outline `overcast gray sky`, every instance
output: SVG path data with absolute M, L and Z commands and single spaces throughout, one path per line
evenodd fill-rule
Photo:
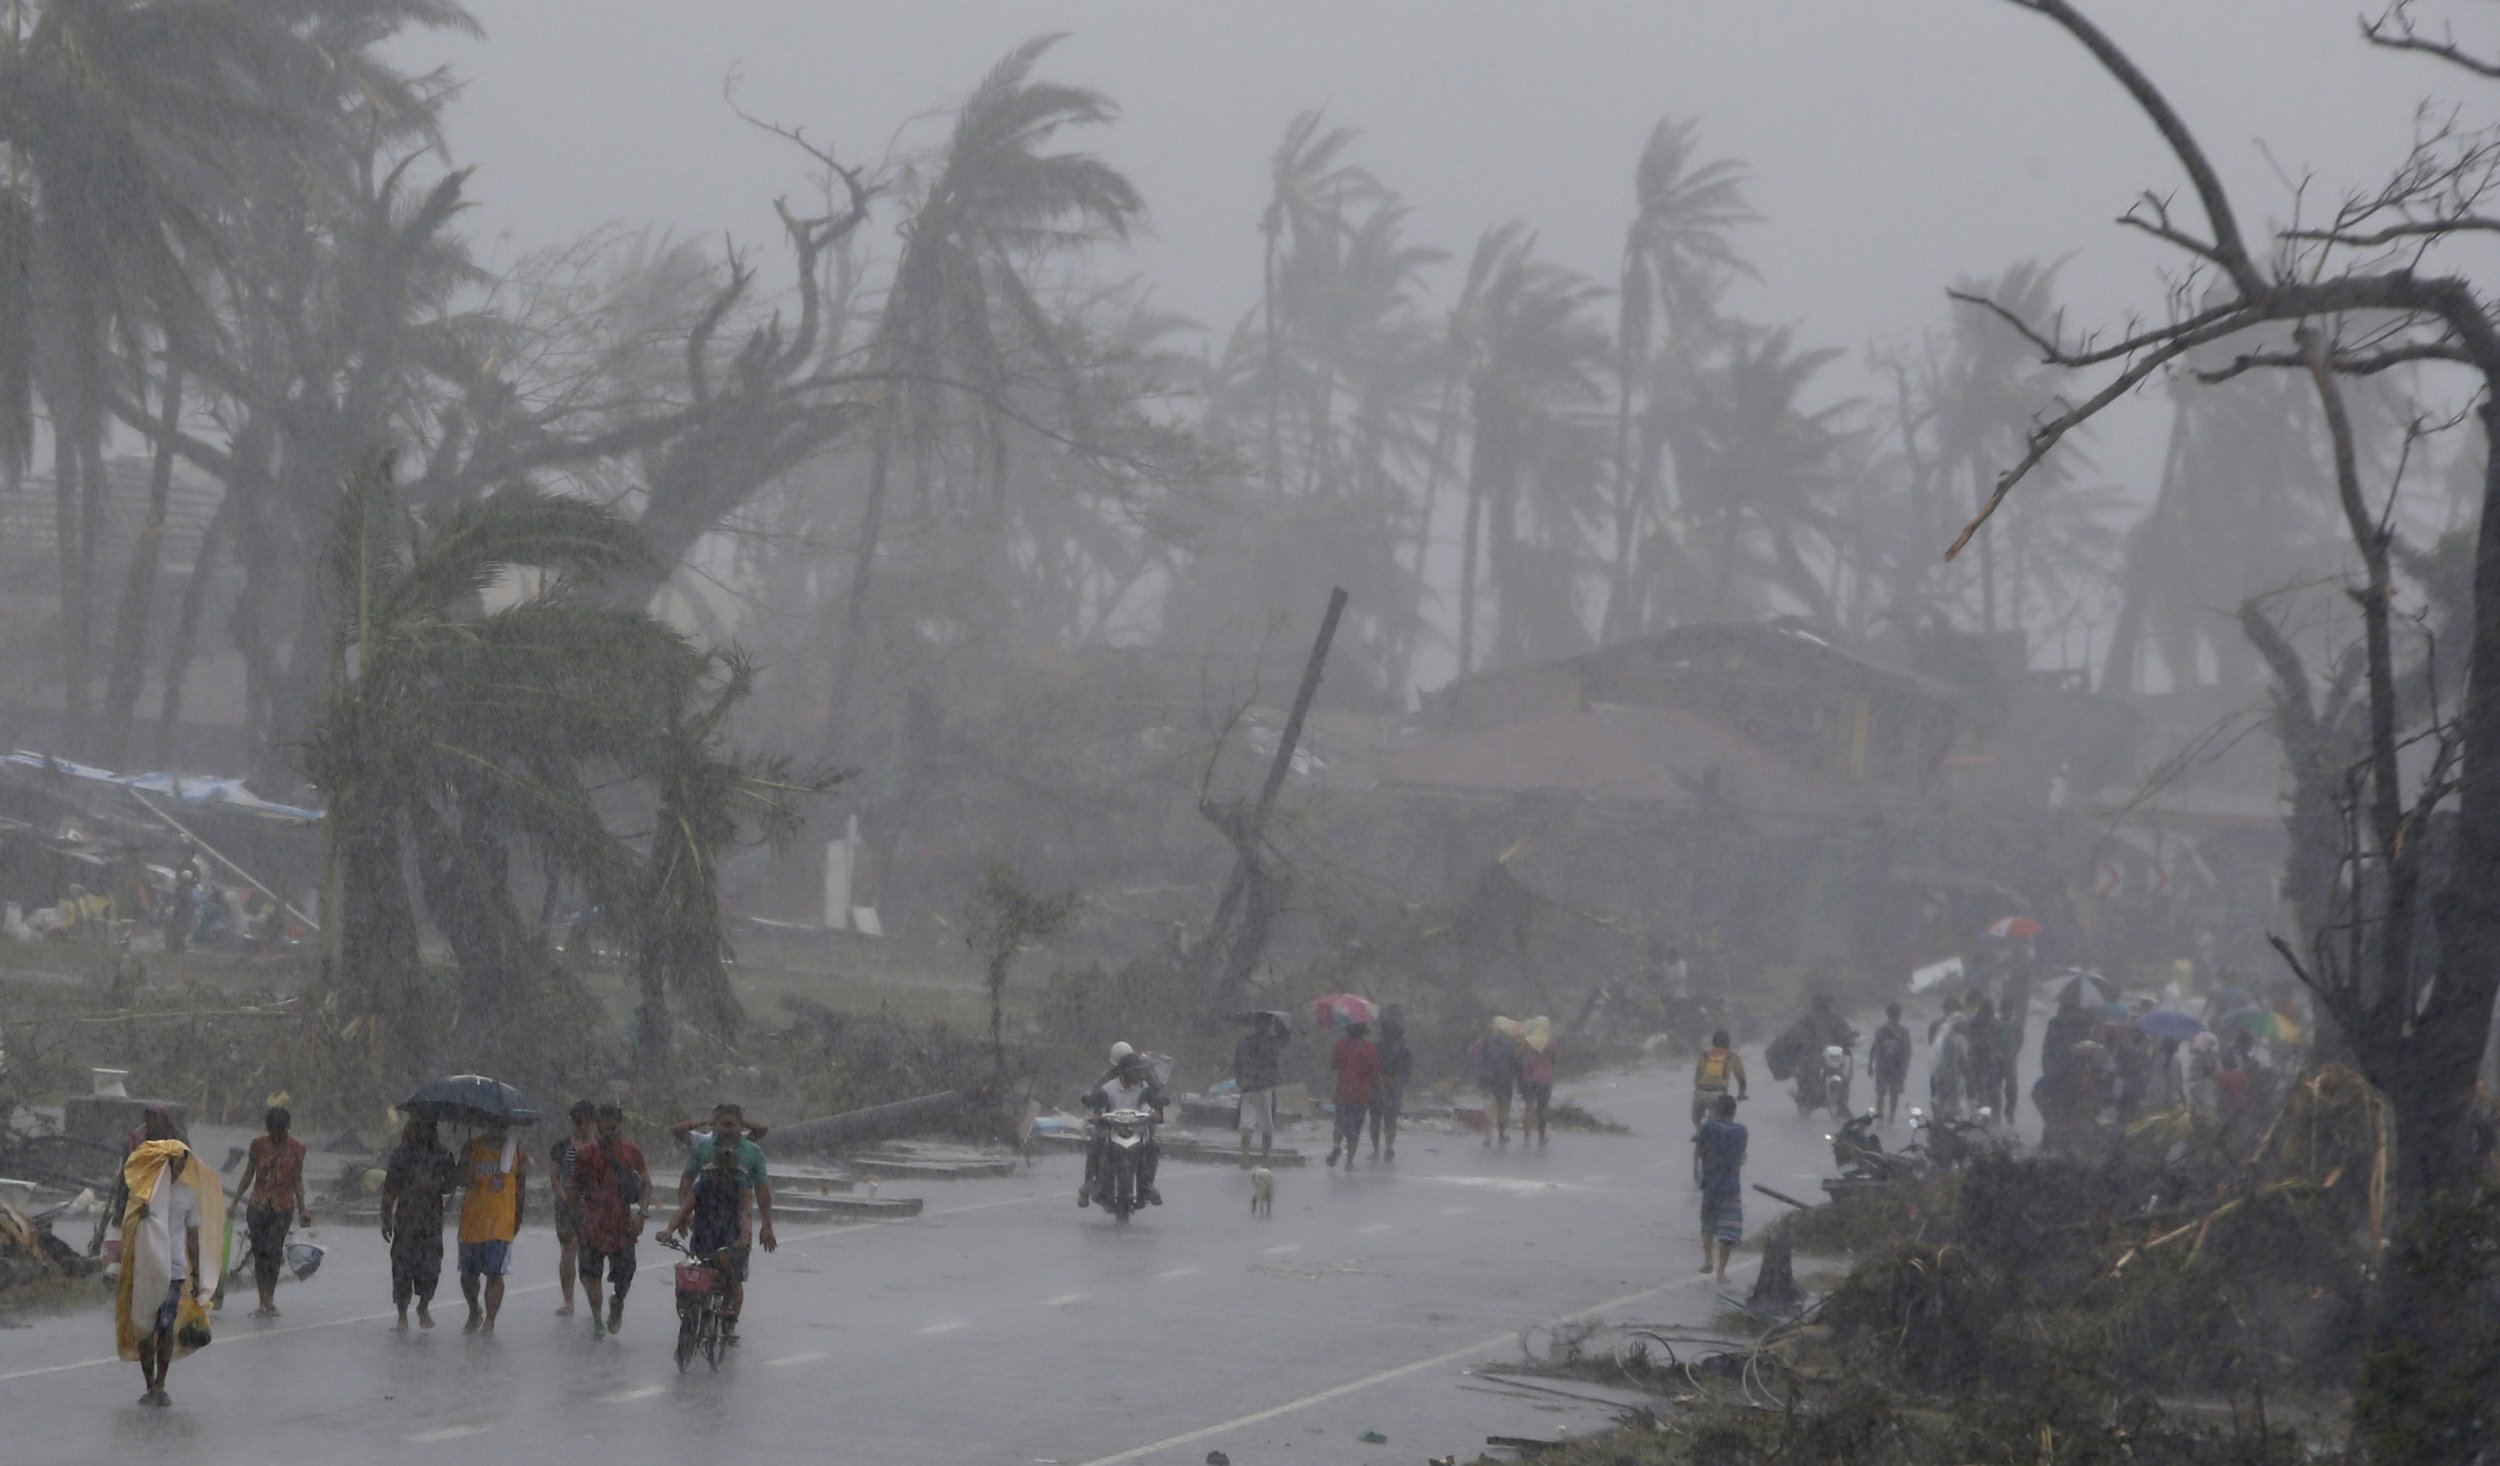
M 1124 106 L 1124 122 L 1088 141 L 1139 182 L 1153 217 L 1134 254 L 1166 303 L 1221 331 L 1254 299 L 1264 162 L 1290 116 L 1314 103 L 1365 134 L 1359 159 L 1415 203 L 1417 235 L 1462 254 L 1483 227 L 1517 215 L 1535 221 L 1552 253 L 1604 279 L 1611 275 L 1629 203 L 1631 162 L 1662 114 L 1703 117 L 1708 148 L 1750 164 L 1763 223 L 1748 244 L 1765 277 L 1741 308 L 1852 352 L 1941 322 L 1947 281 L 2029 257 L 2078 253 L 2064 279 L 2084 317 L 2158 304 L 2158 249 L 2108 227 L 2137 188 L 2179 183 L 2153 134 L 2085 55 L 2046 22 L 1994 0 L 1373 0 L 923 0 L 471 0 L 487 37 L 424 46 L 470 81 L 451 130 L 495 254 L 558 243 L 602 224 L 649 222 L 772 244 L 771 197 L 801 188 L 804 170 L 789 147 L 736 122 L 720 93 L 735 68 L 744 104 L 863 160 L 882 155 L 902 124 L 958 98 L 1009 46 L 1042 30 L 1070 31 L 1044 72 L 1104 89 Z M 2374 178 L 2405 149 L 2417 100 L 2440 96 L 2487 120 L 2500 86 L 2478 85 L 2425 59 L 2374 54 L 2356 39 L 2356 0 L 2092 0 L 2088 8 L 2131 48 L 2215 150 L 2254 225 L 2288 206 L 2260 140 L 2286 170 L 2314 170 L 2330 190 Z M 2500 41 L 2492 6 L 2456 7 Z

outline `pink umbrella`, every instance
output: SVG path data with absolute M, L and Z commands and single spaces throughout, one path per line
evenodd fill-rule
M 1985 935 L 1996 939 L 2016 941 L 2034 939 L 2042 934 L 2043 929 L 2040 923 L 2028 917 L 2016 915 L 1999 918 L 1985 929 Z
M 1377 1020 L 1377 1006 L 1369 999 L 1354 994 L 1340 994 L 1319 998 L 1311 1005 L 1315 1021 L 1324 1028 L 1344 1028 L 1358 1023 L 1369 1024 Z

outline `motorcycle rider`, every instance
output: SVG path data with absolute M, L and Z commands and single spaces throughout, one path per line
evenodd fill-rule
M 1166 1100 L 1143 1055 L 1121 1041 L 1111 1049 L 1112 1070 L 1088 1092 L 1084 1102 L 1097 1117 L 1115 1110 L 1150 1110 L 1159 1125 L 1164 1116 Z M 1088 1147 L 1084 1179 L 1076 1203 L 1081 1207 L 1090 1206 L 1108 1142 L 1104 1130 L 1097 1124 Z M 1159 1159 L 1159 1144 L 1150 1134 L 1141 1152 L 1139 1178 L 1142 1196 L 1150 1206 L 1163 1204 L 1155 1182 Z
M 1812 1085 L 1811 1093 L 1821 1095 L 1828 1081 L 1826 1053 L 1837 1048 L 1845 1055 L 1854 1053 L 1858 1032 L 1836 1011 L 1829 991 L 1816 990 L 1812 996 L 1809 1011 L 1791 1031 L 1803 1040 L 1802 1050 L 1806 1058 L 1800 1074 L 1800 1093 L 1806 1093 L 1808 1083 Z

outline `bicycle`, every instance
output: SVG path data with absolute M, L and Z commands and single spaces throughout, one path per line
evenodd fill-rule
M 731 1273 L 730 1249 L 724 1248 L 702 1258 L 673 1236 L 663 1233 L 656 1239 L 662 1247 L 685 1254 L 689 1261 L 675 1264 L 675 1300 L 680 1323 L 674 1357 L 681 1374 L 687 1370 L 696 1354 L 701 1353 L 715 1372 L 725 1351 L 723 1324 Z

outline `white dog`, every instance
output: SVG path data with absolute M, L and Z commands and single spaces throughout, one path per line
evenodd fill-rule
M 1272 1171 L 1265 1167 L 1257 1167 L 1250 1172 L 1251 1190 L 1251 1210 L 1254 1215 L 1272 1215 L 1275 1184 Z

